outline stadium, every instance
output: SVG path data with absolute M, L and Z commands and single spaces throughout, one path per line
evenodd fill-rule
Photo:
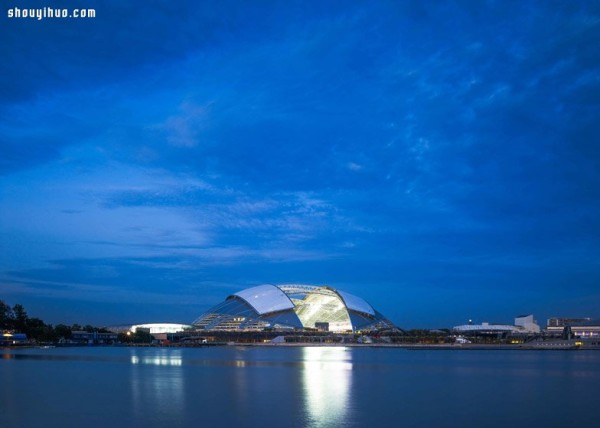
M 316 286 L 292 284 L 284 285 L 262 285 L 246 289 L 231 295 L 224 301 L 203 314 L 192 323 L 196 328 L 211 331 L 313 330 L 339 332 L 366 332 L 397 329 L 393 324 L 362 298 L 327 286 Z

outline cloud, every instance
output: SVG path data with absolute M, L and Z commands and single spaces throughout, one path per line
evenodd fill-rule
M 58 271 L 72 284 L 88 284 L 95 274 L 108 287 L 135 289 L 169 287 L 173 276 L 183 285 L 270 282 L 268 276 L 318 282 L 321 275 L 358 288 L 423 281 L 431 286 L 478 287 L 470 269 L 500 287 L 490 271 L 509 282 L 524 284 L 539 274 L 552 284 L 549 265 L 574 267 L 596 279 L 599 272 L 590 255 L 598 251 L 599 158 L 596 127 L 600 117 L 597 54 L 598 13 L 582 5 L 481 4 L 473 5 L 382 2 L 353 4 L 324 2 L 307 9 L 303 2 L 257 4 L 194 2 L 138 8 L 125 4 L 89 3 L 101 13 L 95 21 L 71 23 L 10 21 L 1 27 L 4 81 L 0 84 L 0 245 L 2 269 L 56 283 Z
M 178 147 L 193 147 L 197 145 L 202 136 L 202 132 L 209 126 L 209 118 L 210 106 L 202 107 L 187 104 L 181 105 L 181 114 L 170 116 L 161 127 L 167 134 L 167 141 L 171 144 Z

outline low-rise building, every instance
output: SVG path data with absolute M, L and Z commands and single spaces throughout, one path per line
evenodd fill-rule
M 461 325 L 453 327 L 454 331 L 466 333 L 506 333 L 536 334 L 540 332 L 540 327 L 534 319 L 532 314 L 528 315 L 521 315 L 515 318 L 514 325 L 500 324 L 495 324 L 487 322 L 483 322 L 480 324 L 474 324 L 470 322 L 465 325 Z
M 188 324 L 170 323 L 145 323 L 143 324 L 124 325 L 107 327 L 108 330 L 117 333 L 135 333 L 139 330 L 146 331 L 152 335 L 166 333 L 177 333 L 193 329 L 193 326 Z
M 23 333 L 19 333 L 11 331 L 4 331 L 0 337 L 0 346 L 10 346 L 26 344 L 28 340 L 27 336 Z
M 475 333 L 506 333 L 518 331 L 516 327 L 512 325 L 498 324 L 492 324 L 488 322 L 483 322 L 480 324 L 471 324 L 461 325 L 453 327 L 454 331 L 466 333 L 470 332 Z
M 541 330 L 539 325 L 537 323 L 532 314 L 527 315 L 521 315 L 515 318 L 515 326 L 521 330 L 521 332 L 530 333 L 540 333 Z
M 565 318 L 555 317 L 548 319 L 547 323 L 546 332 L 552 334 L 561 335 L 568 327 L 572 336 L 583 338 L 596 338 L 600 337 L 600 319 L 584 318 Z
M 86 344 L 105 344 L 112 343 L 116 342 L 118 337 L 117 333 L 103 333 L 97 332 L 77 331 L 73 331 L 71 337 L 71 341 L 78 343 Z

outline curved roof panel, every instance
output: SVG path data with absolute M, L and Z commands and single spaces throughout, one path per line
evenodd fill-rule
M 342 298 L 348 309 L 368 314 L 375 316 L 375 312 L 371 305 L 367 303 L 364 299 L 342 291 L 337 290 L 337 292 Z
M 293 329 L 315 329 L 319 323 L 322 330 L 324 324 L 328 324 L 327 331 L 372 331 L 397 328 L 363 299 L 354 295 L 337 290 L 328 286 L 313 286 L 297 284 L 274 285 L 268 284 L 245 289 L 231 295 L 224 301 L 199 317 L 194 323 L 197 328 L 206 330 L 249 331 L 263 330 L 267 328 L 288 330 Z
M 294 308 L 294 305 L 284 292 L 274 285 L 261 285 L 256 287 L 248 288 L 234 294 L 234 295 L 243 299 L 249 304 L 261 315 L 273 312 L 285 310 Z

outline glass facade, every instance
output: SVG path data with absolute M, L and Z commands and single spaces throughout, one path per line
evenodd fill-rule
M 197 327 L 207 330 L 226 330 L 233 331 L 275 329 L 322 329 L 325 325 L 331 332 L 346 332 L 394 329 L 394 325 L 379 313 L 362 298 L 324 286 L 313 286 L 293 284 L 279 285 L 263 285 L 246 289 L 234 294 L 196 319 L 193 324 Z

